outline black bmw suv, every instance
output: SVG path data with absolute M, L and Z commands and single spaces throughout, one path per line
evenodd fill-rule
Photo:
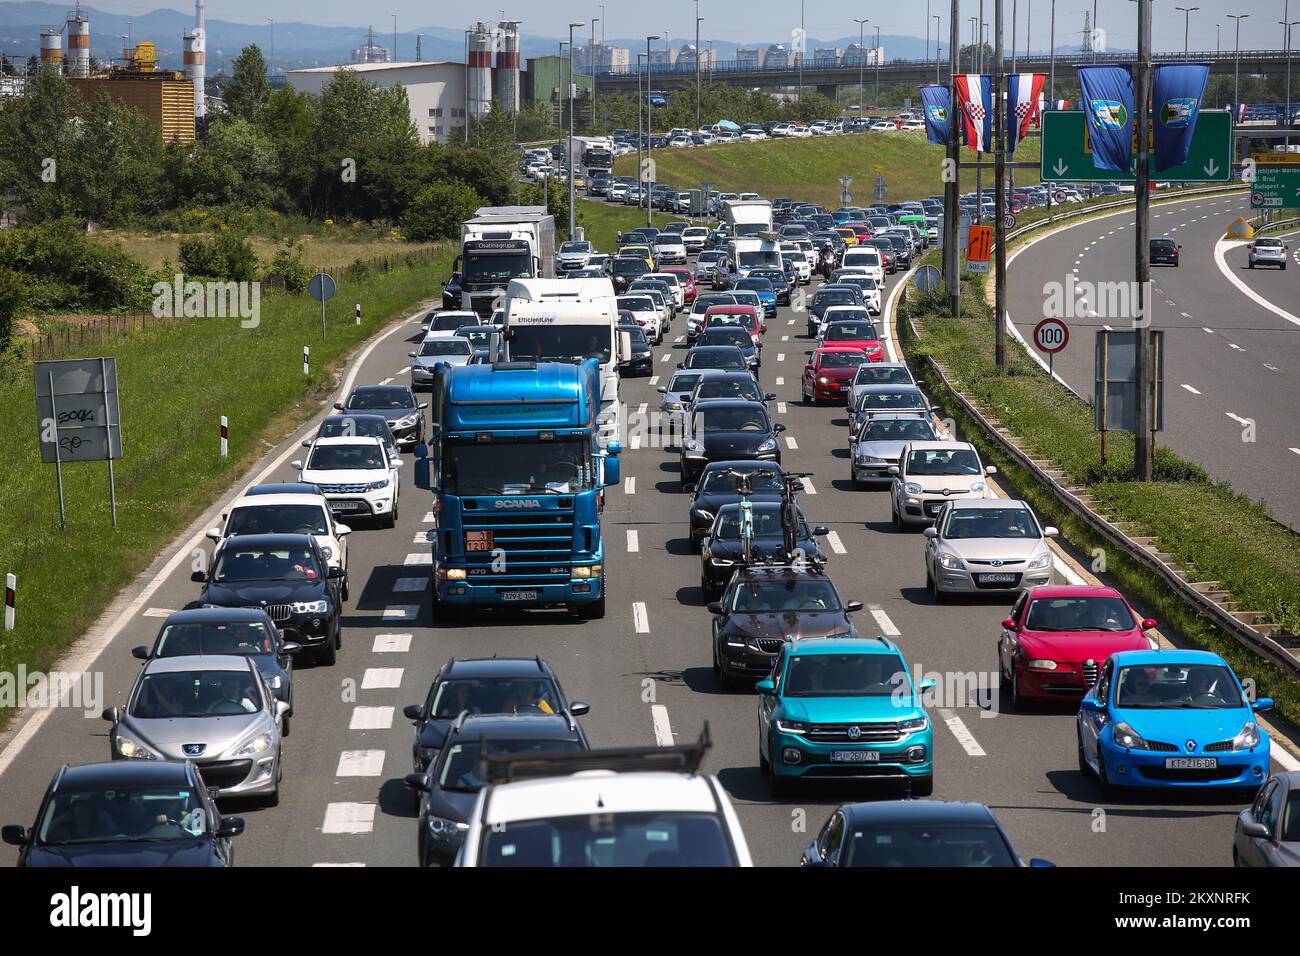
M 332 666 L 341 645 L 340 590 L 344 569 L 328 565 L 313 535 L 271 534 L 265 535 L 240 535 L 226 539 L 216 550 L 210 572 L 194 571 L 190 579 L 205 585 L 199 599 L 188 607 L 248 607 L 264 609 L 286 640 L 314 649 L 317 662 Z

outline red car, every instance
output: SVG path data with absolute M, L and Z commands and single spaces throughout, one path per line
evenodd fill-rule
M 714 325 L 739 325 L 747 329 L 756 345 L 760 344 L 762 336 L 768 329 L 756 306 L 735 304 L 710 306 L 706 309 L 701 329 L 702 331 Z
M 683 288 L 685 305 L 690 306 L 695 301 L 697 290 L 694 276 L 690 269 L 683 267 L 666 267 L 660 271 L 667 273 L 671 273 L 677 276 Z
M 802 398 L 806 404 L 815 404 L 825 401 L 843 404 L 859 367 L 871 361 L 863 350 L 836 346 L 821 348 L 809 353 L 810 359 L 804 368 L 802 384 Z
M 1004 694 L 1014 708 L 1029 700 L 1078 701 L 1092 686 L 1106 658 L 1119 651 L 1152 649 L 1152 642 L 1144 632 L 1156 626 L 1155 620 L 1140 618 L 1117 589 L 1079 585 L 1040 585 L 1024 592 L 1003 624 L 998 642 L 999 676 Z
M 837 318 L 828 310 L 831 317 L 819 335 L 819 342 L 824 347 L 834 347 L 842 349 L 858 349 L 864 352 L 871 362 L 882 362 L 884 357 L 883 344 L 879 338 L 874 322 L 864 318 Z M 867 314 L 860 310 L 856 314 L 863 315 Z
M 860 245 L 875 236 L 870 226 L 851 222 L 846 224 L 847 228 L 851 229 L 858 237 Z

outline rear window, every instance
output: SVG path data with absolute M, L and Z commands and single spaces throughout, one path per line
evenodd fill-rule
M 721 818 L 714 814 L 655 811 L 644 813 L 605 813 L 511 822 L 500 828 L 486 829 L 478 864 L 490 867 L 729 867 L 737 864 Z

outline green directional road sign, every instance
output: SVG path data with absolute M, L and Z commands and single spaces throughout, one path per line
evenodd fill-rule
M 1084 111 L 1049 110 L 1042 113 L 1042 143 L 1040 174 L 1044 180 L 1133 182 L 1135 178 L 1132 173 L 1095 168 L 1087 139 Z M 1150 161 L 1151 179 L 1160 182 L 1228 182 L 1231 177 L 1231 115 L 1226 111 L 1200 111 L 1192 138 L 1187 163 L 1157 172 L 1153 148 Z
M 1251 207 L 1256 208 L 1300 208 L 1300 166 L 1280 166 L 1258 165 L 1255 172 L 1255 179 L 1251 187 Z

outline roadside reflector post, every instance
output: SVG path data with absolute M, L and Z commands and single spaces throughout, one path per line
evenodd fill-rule
M 303 346 L 303 371 L 304 375 L 309 375 L 309 346 Z
M 355 309 L 355 324 L 359 326 L 361 324 L 362 314 L 361 304 L 356 302 Z
M 219 433 L 220 435 L 220 455 L 223 459 L 228 457 L 228 420 L 226 416 L 221 416 Z
M 15 626 L 16 594 L 16 575 L 9 572 L 6 576 L 5 592 L 4 625 L 5 631 L 12 631 Z

